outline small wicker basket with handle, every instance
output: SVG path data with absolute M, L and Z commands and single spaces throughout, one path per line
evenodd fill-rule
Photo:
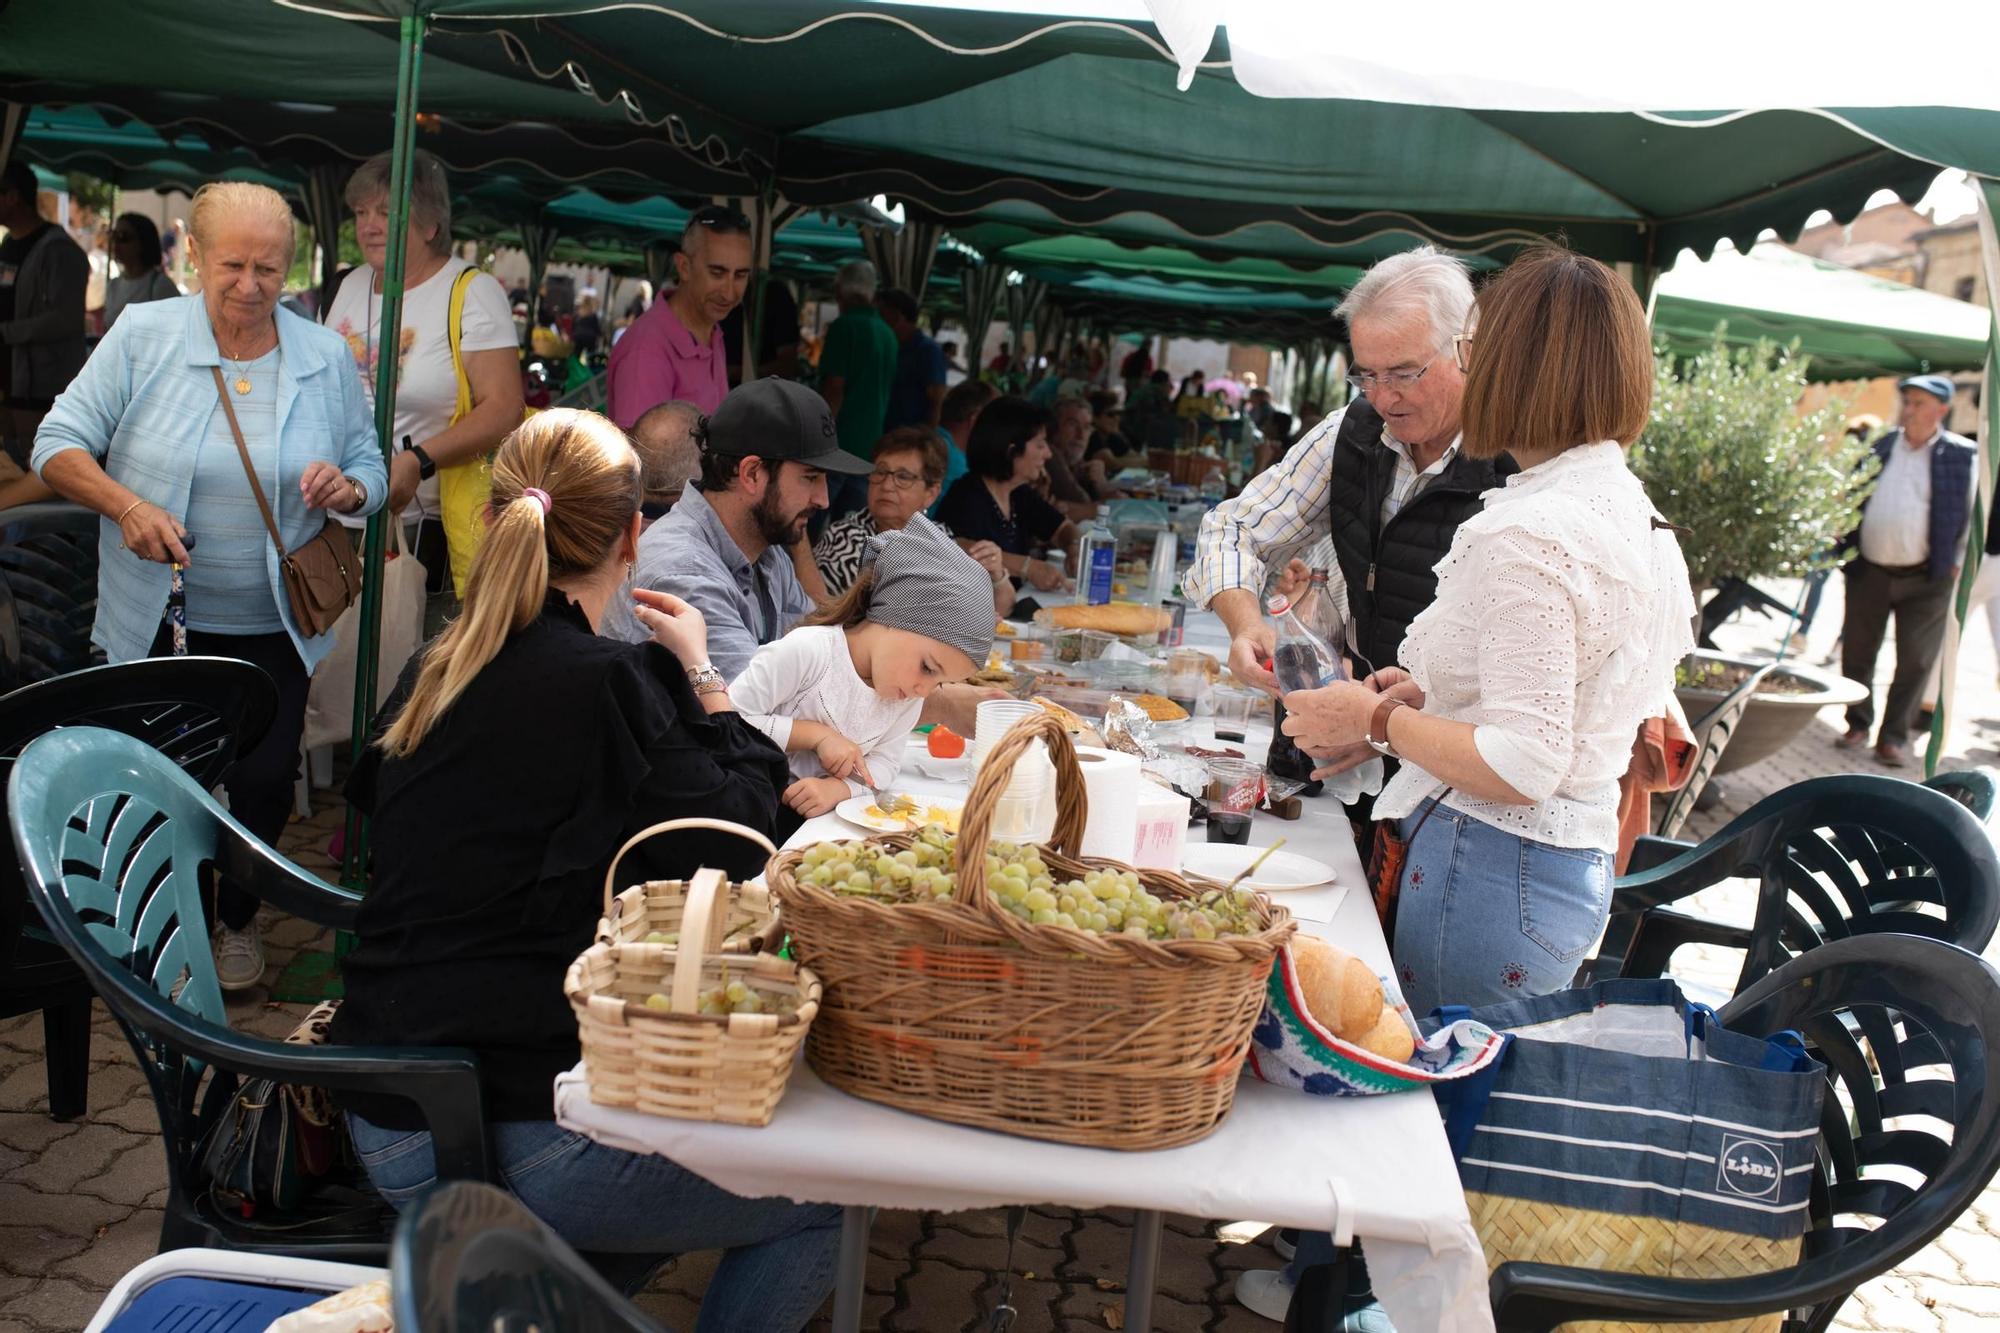
M 683 818 L 657 823 L 632 836 L 619 850 L 607 871 L 604 890 L 605 908 L 594 937 L 600 942 L 639 943 L 656 932 L 677 938 L 681 932 L 689 881 L 646 881 L 614 894 L 618 865 L 629 851 L 655 836 L 693 829 L 707 829 L 735 834 L 774 855 L 777 849 L 761 832 L 732 822 L 708 818 Z M 782 934 L 769 890 L 758 884 L 729 882 L 712 926 L 721 934 L 709 943 L 709 950 L 744 955 L 776 949 Z
M 718 950 L 732 888 L 720 871 L 703 869 L 685 884 L 678 907 L 679 944 L 673 946 L 601 937 L 571 964 L 563 987 L 578 1021 L 585 1069 L 593 1102 L 679 1118 L 749 1125 L 767 1124 L 782 1096 L 802 1042 L 820 1007 L 821 985 L 812 972 L 773 953 L 727 954 Z M 706 1014 L 699 1012 L 702 994 L 738 980 L 774 1006 L 794 1004 L 793 1012 Z M 665 1008 L 647 1002 L 655 994 L 669 1001 Z

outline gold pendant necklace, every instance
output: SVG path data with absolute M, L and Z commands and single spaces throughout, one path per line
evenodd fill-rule
M 247 396 L 251 390 L 251 382 L 247 377 L 239 375 L 232 386 L 239 395 Z

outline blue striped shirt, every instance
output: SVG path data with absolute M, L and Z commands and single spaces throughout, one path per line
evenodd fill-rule
M 207 431 L 196 447 L 189 498 L 183 524 L 201 539 L 185 571 L 187 625 L 192 630 L 230 634 L 266 634 L 284 630 L 265 573 L 264 553 L 272 545 L 220 402 L 210 414 Z M 252 386 L 249 394 L 232 394 L 232 404 L 254 466 L 261 477 L 271 472 L 276 454 L 276 394 L 282 350 L 277 348 L 249 363 L 226 362 L 223 378 L 233 386 L 240 376 Z

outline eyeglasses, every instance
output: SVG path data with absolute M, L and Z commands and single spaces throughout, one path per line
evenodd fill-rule
M 1453 337 L 1453 351 L 1456 364 L 1462 374 L 1469 372 L 1470 350 L 1474 337 L 1473 333 L 1458 333 Z
M 1444 352 L 1441 348 L 1427 363 L 1413 370 L 1392 370 L 1379 373 L 1365 370 L 1350 370 L 1347 377 L 1349 382 L 1365 395 L 1384 388 L 1407 391 L 1421 381 Z
M 721 205 L 707 205 L 691 213 L 688 224 L 689 229 L 698 226 L 719 232 L 748 232 L 752 228 L 749 218 L 739 210 Z
M 891 469 L 887 470 L 878 468 L 870 473 L 870 484 L 883 483 L 898 491 L 907 491 L 922 485 L 925 479 L 922 475 L 901 469 Z

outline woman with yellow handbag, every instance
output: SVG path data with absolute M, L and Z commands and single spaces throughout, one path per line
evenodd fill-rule
M 478 511 L 488 496 L 487 465 L 493 450 L 524 416 L 518 343 L 505 291 L 496 279 L 451 253 L 449 186 L 444 168 L 435 156 L 418 149 L 413 155 L 394 435 L 402 446 L 391 464 L 389 505 L 416 527 L 415 553 L 426 568 L 434 608 L 440 596 L 459 595 L 479 536 Z M 345 275 L 326 311 L 324 323 L 346 339 L 371 395 L 380 354 L 381 286 L 389 235 L 389 154 L 383 153 L 363 163 L 349 180 L 344 196 L 355 217 L 357 238 L 367 262 Z

